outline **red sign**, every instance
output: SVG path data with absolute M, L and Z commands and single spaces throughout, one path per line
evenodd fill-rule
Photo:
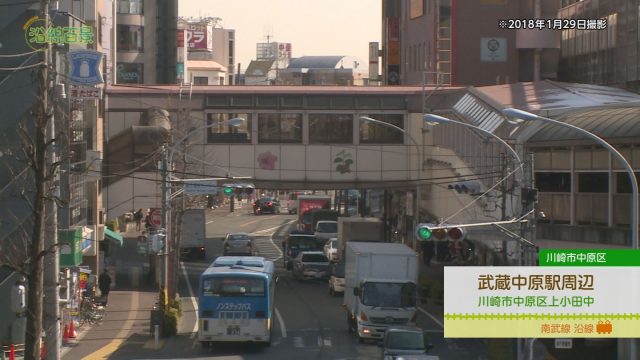
M 150 219 L 153 225 L 160 226 L 162 222 L 162 210 L 159 208 L 153 208 L 149 210 L 151 211 L 150 215 Z
M 208 47 L 207 36 L 207 32 L 203 31 L 187 30 L 187 41 L 189 49 L 207 49 Z

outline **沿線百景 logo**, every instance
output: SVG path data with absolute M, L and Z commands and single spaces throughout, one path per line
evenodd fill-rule
M 52 24 L 47 25 L 44 19 L 35 16 L 31 18 L 24 24 L 23 28 L 27 45 L 36 51 L 43 50 L 50 44 L 92 44 L 94 41 L 94 32 L 92 26 L 68 27 L 56 26 Z

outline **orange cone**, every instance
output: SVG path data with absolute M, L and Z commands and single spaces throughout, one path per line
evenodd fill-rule
M 72 339 L 77 337 L 77 334 L 74 328 L 74 323 L 72 318 L 69 327 L 69 331 L 68 338 L 72 338 Z
M 63 340 L 65 340 L 65 341 L 69 339 L 69 326 L 67 325 L 65 325 L 63 335 Z
M 46 360 L 47 352 L 46 345 L 43 339 L 41 346 L 41 352 L 40 357 L 42 360 Z
M 9 356 L 9 360 L 15 360 L 15 349 L 13 344 L 11 344 L 10 347 Z

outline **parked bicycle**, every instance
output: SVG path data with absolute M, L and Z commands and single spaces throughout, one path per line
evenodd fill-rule
M 90 297 L 84 297 L 81 301 L 79 309 L 79 313 L 78 326 L 83 326 L 86 322 L 92 325 L 100 322 L 104 318 L 105 312 L 105 307 L 97 302 L 94 298 Z

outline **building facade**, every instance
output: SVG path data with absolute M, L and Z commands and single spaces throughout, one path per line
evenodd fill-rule
M 349 56 L 303 56 L 303 57 L 291 59 L 289 66 L 285 69 L 277 70 L 276 85 L 356 85 L 361 86 L 365 84 L 367 74 L 361 66 L 362 60 Z
M 231 29 L 225 29 L 221 27 L 219 18 L 203 18 L 199 19 L 187 18 L 180 18 L 178 21 L 178 39 L 184 38 L 182 46 L 187 50 L 186 64 L 184 70 L 184 82 L 188 83 L 192 82 L 192 76 L 188 76 L 189 70 L 189 62 L 199 62 L 192 65 L 201 67 L 198 71 L 202 71 L 203 61 L 210 62 L 206 67 L 210 69 L 216 68 L 216 73 L 223 73 L 224 79 L 222 82 L 217 75 L 214 82 L 209 82 L 208 85 L 232 85 L 236 83 L 235 64 L 235 30 Z
M 520 19 L 555 18 L 560 0 L 535 0 L 523 2 L 500 0 L 404 0 L 398 1 L 384 0 L 382 14 L 383 80 L 387 85 L 445 84 L 478 86 L 557 78 L 557 67 L 559 52 L 559 32 L 545 28 L 524 29 L 523 25 L 509 20 Z
M 605 28 L 588 29 L 580 28 L 562 30 L 561 57 L 559 72 L 560 80 L 565 81 L 609 85 L 627 88 L 636 92 L 640 90 L 640 55 L 638 48 L 640 41 L 640 2 L 636 0 L 626 1 L 621 0 L 599 1 L 587 0 L 583 1 L 562 1 L 562 7 L 558 12 L 558 18 L 569 19 L 575 21 L 579 19 L 605 19 Z
M 176 34 L 177 24 L 177 0 L 162 1 L 148 0 L 125 0 L 116 2 L 116 25 L 115 29 L 116 49 L 116 82 L 120 84 L 173 84 L 177 82 L 176 68 L 177 64 Z

